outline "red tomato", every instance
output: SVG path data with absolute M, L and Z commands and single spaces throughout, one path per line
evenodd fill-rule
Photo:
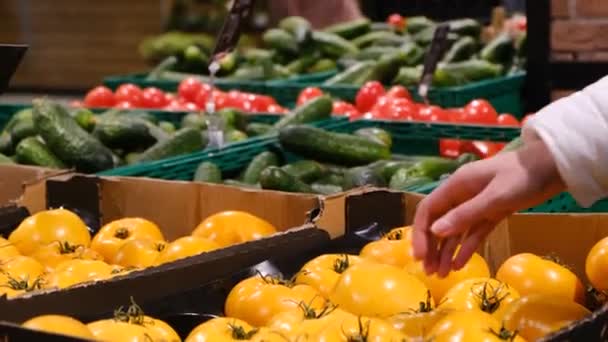
M 458 158 L 461 153 L 462 141 L 455 139 L 440 139 L 439 144 L 440 154 L 442 157 L 453 158 Z
M 390 88 L 386 95 L 393 98 L 400 98 L 412 100 L 412 98 L 410 92 L 405 87 L 398 85 Z
M 392 109 L 393 103 L 395 99 L 385 96 L 381 96 L 377 98 L 375 103 L 372 107 L 370 111 L 375 118 L 392 118 Z
M 505 126 L 519 126 L 520 124 L 518 120 L 513 115 L 509 114 L 501 114 L 497 117 L 497 121 L 498 125 Z
M 180 82 L 178 89 L 178 96 L 189 101 L 194 102 L 201 89 L 203 88 L 203 84 L 196 78 L 191 77 L 187 78 Z
M 492 105 L 488 101 L 480 99 L 478 99 L 470 102 L 465 108 L 466 115 L 465 116 L 465 121 L 472 123 L 495 124 L 497 119 L 498 114 Z
M 449 115 L 441 108 L 437 106 L 424 106 L 419 109 L 416 117 L 415 118 L 416 120 L 425 121 L 435 121 L 433 122 L 442 121 L 449 121 Z
M 137 86 L 133 84 L 128 83 L 122 85 L 118 87 L 115 93 L 115 98 L 117 103 L 125 101 L 130 102 L 135 108 L 141 105 L 143 95 L 142 90 Z
M 178 99 L 177 98 L 177 96 L 175 94 L 167 92 L 166 94 L 165 92 L 165 100 L 168 105 L 171 101 Z
M 496 143 L 492 142 L 482 141 L 467 141 L 462 144 L 460 151 L 462 153 L 473 153 L 483 159 L 491 157 L 500 152 L 500 145 Z
M 356 109 L 357 108 L 353 105 L 345 101 L 335 101 L 333 102 L 333 106 L 332 113 L 335 114 L 340 115 L 344 115 L 344 113 L 352 109 Z
M 531 114 L 527 114 L 521 121 L 521 126 L 523 127 L 527 121 L 528 120 L 534 116 L 535 114 L 533 113 L 529 113 Z
M 385 94 L 384 88 L 380 82 L 376 81 L 370 81 L 365 84 L 359 91 L 356 96 L 356 102 L 355 100 L 357 110 L 362 113 L 365 113 L 372 109 L 372 108 L 379 98 Z
M 285 108 L 277 104 L 272 104 L 267 107 L 267 111 L 268 113 L 277 114 L 282 114 L 290 112 Z
M 98 86 L 89 91 L 86 95 L 84 100 L 84 104 L 88 107 L 110 107 L 114 106 L 116 102 L 115 97 L 111 90 L 104 86 Z
M 276 101 L 272 97 L 264 95 L 255 95 L 251 94 L 253 95 L 249 95 L 249 100 L 251 104 L 253 112 L 268 112 L 268 108 L 272 105 L 276 105 Z
M 187 103 L 181 105 L 182 109 L 182 110 L 189 111 L 198 111 L 202 108 L 195 103 L 191 102 L 187 102 Z
M 308 87 L 303 90 L 300 93 L 297 100 L 297 106 L 299 106 L 305 103 L 314 98 L 322 96 L 323 94 L 322 90 L 317 87 Z
M 448 114 L 449 120 L 452 122 L 456 122 L 458 123 L 465 122 L 466 116 L 466 112 L 464 108 L 454 108 L 450 109 L 445 109 L 445 110 Z
M 181 98 L 185 100 L 196 103 L 200 108 L 205 108 L 206 105 L 209 97 L 211 93 L 211 88 L 208 86 L 205 87 L 204 85 L 197 91 L 199 92 L 195 95 L 194 100 L 188 100 L 185 98 Z
M 75 108 L 81 108 L 85 105 L 84 104 L 82 101 L 74 100 L 69 103 L 69 105 L 70 107 Z
M 183 108 L 182 104 L 179 100 L 175 99 L 170 101 L 169 102 L 164 108 L 163 106 L 163 110 L 168 111 L 181 111 Z
M 418 105 L 413 102 L 403 98 L 398 98 L 393 100 L 390 110 L 389 116 L 384 118 L 390 119 L 405 120 L 414 120 L 417 115 L 418 109 Z
M 516 26 L 518 29 L 522 31 L 526 31 L 527 29 L 527 19 L 526 17 L 522 17 L 522 18 L 518 20 Z
M 132 109 L 136 107 L 130 102 L 128 101 L 120 101 L 122 102 L 118 102 L 115 106 L 115 108 L 124 109 Z
M 400 32 L 404 30 L 406 26 L 406 20 L 404 17 L 400 15 L 395 13 L 395 14 L 390 15 L 387 20 L 387 23 L 390 25 L 396 30 Z
M 143 90 L 141 106 L 145 108 L 159 108 L 164 107 L 168 103 L 167 98 L 164 92 L 158 88 L 152 87 L 148 87 Z

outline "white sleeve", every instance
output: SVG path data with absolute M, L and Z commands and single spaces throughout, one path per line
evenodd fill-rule
M 596 201 L 608 195 L 608 76 L 597 82 L 570 96 L 559 100 L 545 107 L 527 122 L 523 129 L 522 135 L 524 142 L 540 138 L 545 142 L 556 163 L 559 172 L 569 191 L 581 206 L 588 207 Z

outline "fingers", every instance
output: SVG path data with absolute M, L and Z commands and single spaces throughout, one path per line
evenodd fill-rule
M 451 266 L 455 270 L 459 270 L 463 268 L 481 244 L 497 224 L 496 221 L 486 221 L 470 230 L 470 235 L 466 236 L 462 242 L 461 247 L 458 253 L 454 259 Z
M 436 236 L 432 235 L 433 234 L 428 234 L 427 238 L 428 244 L 428 248 L 426 254 L 424 258 L 424 269 L 427 274 L 432 274 L 436 272 L 438 267 L 438 261 L 439 253 L 438 249 L 439 245 L 439 241 Z
M 437 276 L 441 278 L 446 277 L 453 267 L 452 262 L 456 249 L 459 244 L 461 239 L 460 236 L 455 236 L 443 240 L 439 254 L 439 264 L 437 268 Z

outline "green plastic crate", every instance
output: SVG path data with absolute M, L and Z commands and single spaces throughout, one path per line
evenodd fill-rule
M 474 99 L 481 98 L 489 100 L 499 113 L 510 113 L 518 117 L 523 117 L 523 106 L 521 93 L 525 78 L 525 72 L 521 72 L 511 75 L 472 83 L 462 86 L 431 89 L 429 93 L 429 101 L 444 108 L 461 107 Z M 280 103 L 292 106 L 303 89 L 309 86 L 316 86 L 335 97 L 348 101 L 353 102 L 360 87 L 344 85 L 326 86 L 321 84 L 307 83 L 270 84 L 266 86 L 266 93 L 272 96 Z M 420 101 L 416 94 L 416 89 L 410 87 L 410 92 Z
M 302 84 L 321 83 L 330 78 L 336 75 L 338 71 L 336 70 L 327 71 L 323 72 L 307 74 L 294 76 L 283 80 L 278 80 L 268 81 L 269 84 L 277 85 L 288 84 Z
M 271 149 L 281 154 L 288 161 L 294 160 L 295 156 L 284 151 L 279 146 L 277 136 L 260 139 L 253 139 L 249 142 L 239 143 L 219 151 L 203 152 L 150 163 L 124 167 L 103 172 L 102 175 L 121 176 L 139 176 L 165 179 L 186 180 L 191 180 L 198 165 L 204 161 L 211 161 L 218 165 L 225 175 L 234 175 L 245 167 L 254 156 L 266 150 Z M 490 129 L 471 125 L 467 126 L 459 126 L 458 130 L 448 125 L 434 125 L 429 123 L 376 121 L 372 120 L 362 120 L 351 122 L 339 121 L 326 124 L 323 128 L 337 132 L 350 133 L 360 128 L 369 127 L 381 127 L 393 133 L 393 153 L 399 154 L 422 155 L 438 155 L 439 149 L 437 138 L 471 138 L 481 140 L 488 140 L 497 136 L 501 139 L 508 140 L 510 136 L 518 136 L 518 128 L 512 128 L 510 132 L 501 127 L 496 134 Z

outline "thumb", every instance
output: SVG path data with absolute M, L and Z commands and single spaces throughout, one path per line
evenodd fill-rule
M 432 233 L 441 238 L 462 234 L 467 231 L 470 227 L 475 227 L 487 221 L 499 221 L 503 212 L 505 212 L 499 202 L 501 202 L 496 194 L 494 187 L 489 186 L 476 196 L 452 209 L 433 223 L 430 229 Z

